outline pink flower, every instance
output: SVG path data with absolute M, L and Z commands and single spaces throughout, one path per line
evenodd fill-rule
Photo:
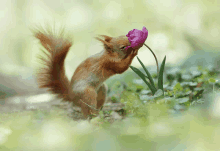
M 128 39 L 131 44 L 131 46 L 128 46 L 124 49 L 126 50 L 131 47 L 134 49 L 136 49 L 142 47 L 144 43 L 148 36 L 148 30 L 145 28 L 147 27 L 143 27 L 142 31 L 140 30 L 134 29 L 128 32 L 128 34 L 126 35 L 128 38 Z

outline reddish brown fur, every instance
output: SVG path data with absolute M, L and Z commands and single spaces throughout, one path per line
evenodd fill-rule
M 39 31 L 34 30 L 35 37 L 40 40 L 41 44 L 43 45 L 46 50 L 43 51 L 46 56 L 45 57 L 41 56 L 40 57 L 41 61 L 42 60 L 45 67 L 41 69 L 41 70 L 38 74 L 38 79 L 39 87 L 42 88 L 49 88 L 50 91 L 55 94 L 58 94 L 58 97 L 68 100 L 68 95 L 69 81 L 65 75 L 64 62 L 66 56 L 72 44 L 71 41 L 67 40 L 68 39 L 63 39 L 63 32 L 61 32 L 57 37 L 49 28 L 47 31 L 43 30 Z
M 38 80 L 41 88 L 49 88 L 49 92 L 50 91 L 55 94 L 67 101 L 72 101 L 77 105 L 81 107 L 85 117 L 94 113 L 97 113 L 97 111 L 88 106 L 92 106 L 95 108 L 100 109 L 104 103 L 106 96 L 107 87 L 102 83 L 111 76 L 115 74 L 122 73 L 127 70 L 138 50 L 131 49 L 127 50 L 122 49 L 121 47 L 130 45 L 130 43 L 127 38 L 128 37 L 122 36 L 113 38 L 108 36 L 102 35 L 105 39 L 96 38 L 104 44 L 104 51 L 100 52 L 100 53 L 90 57 L 81 63 L 75 71 L 70 83 L 65 74 L 64 63 L 65 58 L 72 44 L 71 41 L 64 37 L 64 32 L 60 32 L 60 34 L 56 35 L 49 29 L 45 30 L 40 30 L 35 30 L 34 33 L 36 38 L 39 39 L 42 45 L 46 49 L 44 53 L 47 57 L 39 57 L 43 62 L 44 66 L 41 70 L 38 75 Z

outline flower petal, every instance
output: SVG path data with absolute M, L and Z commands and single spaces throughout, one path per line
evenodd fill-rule
M 143 27 L 142 31 L 140 30 L 134 29 L 128 32 L 129 33 L 125 36 L 127 36 L 129 41 L 131 44 L 131 46 L 126 47 L 126 50 L 131 47 L 137 49 L 135 48 L 139 48 L 143 46 L 143 44 L 147 38 L 148 36 L 148 29 L 147 31 L 146 27 Z

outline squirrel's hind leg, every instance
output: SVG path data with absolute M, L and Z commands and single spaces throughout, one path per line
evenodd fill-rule
M 100 87 L 98 91 L 97 92 L 97 109 L 100 109 L 103 105 L 106 99 L 107 93 L 107 88 L 108 88 L 106 84 L 104 82 Z
M 81 108 L 85 118 L 89 117 L 87 116 L 89 115 L 98 114 L 97 105 L 97 93 L 93 87 L 89 87 L 89 86 L 84 90 L 84 94 L 81 97 Z

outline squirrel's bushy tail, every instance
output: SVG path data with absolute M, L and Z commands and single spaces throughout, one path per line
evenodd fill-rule
M 70 83 L 68 79 L 65 74 L 64 63 L 64 61 L 69 50 L 72 45 L 72 43 L 69 39 L 65 38 L 64 37 L 64 30 L 57 34 L 51 31 L 53 30 L 49 28 L 46 30 L 42 29 L 38 30 L 33 30 L 34 35 L 38 40 L 39 38 L 40 42 L 45 49 L 46 50 L 43 50 L 45 56 L 40 55 L 39 57 L 42 62 L 43 66 L 44 67 L 40 68 L 37 74 L 38 83 L 40 88 L 49 88 L 49 91 L 53 93 L 54 94 L 58 94 L 58 97 L 63 99 L 67 101 L 69 100 L 69 91 Z

